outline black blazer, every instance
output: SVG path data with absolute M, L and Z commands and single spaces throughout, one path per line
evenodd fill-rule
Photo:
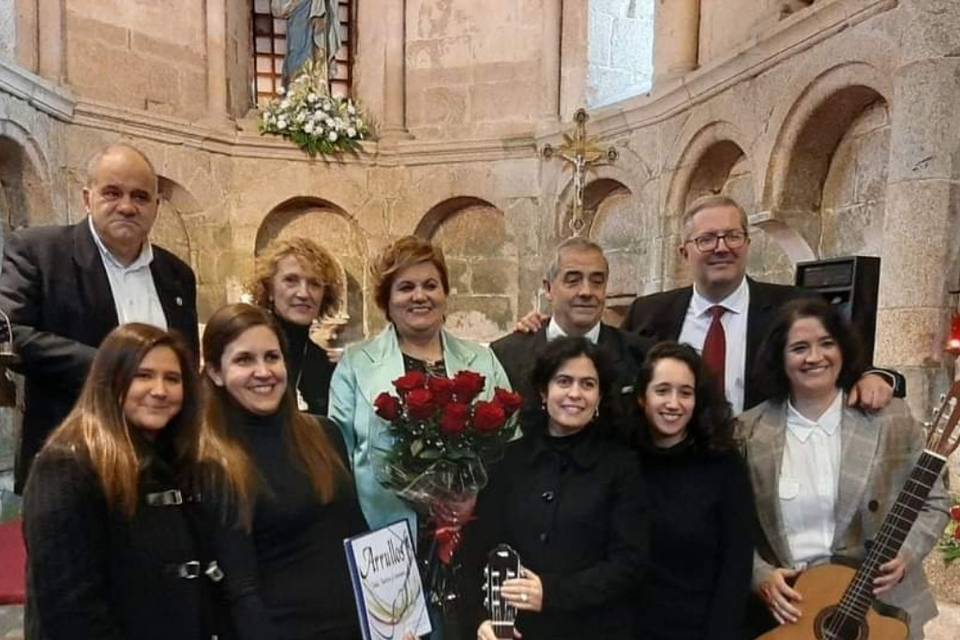
M 797 287 L 759 282 L 747 277 L 750 294 L 747 322 L 744 411 L 765 400 L 758 392 L 757 387 L 749 382 L 753 380 L 755 359 L 761 343 L 772 320 L 781 306 L 791 300 L 812 295 Z M 634 300 L 622 325 L 624 331 L 635 332 L 656 342 L 666 340 L 678 340 L 693 292 L 692 285 L 682 288 L 646 295 Z
M 506 372 L 514 390 L 522 395 L 525 401 L 537 403 L 536 392 L 531 385 L 530 376 L 535 360 L 547 345 L 546 325 L 535 333 L 515 332 L 497 340 L 490 345 Z M 629 333 L 602 323 L 597 343 L 610 354 L 617 376 L 617 394 L 624 393 L 632 395 L 632 388 L 647 351 L 652 344 L 650 338 Z
M 9 315 L 13 330 L 13 341 L 22 361 L 16 370 L 25 376 L 25 402 L 22 432 L 15 473 L 15 491 L 22 492 L 31 460 L 42 446 L 47 436 L 67 415 L 76 401 L 97 348 L 108 333 L 117 326 L 118 320 L 108 278 L 87 220 L 72 225 L 28 228 L 14 232 L 6 239 L 0 281 L 0 308 Z M 157 292 L 169 327 L 182 333 L 195 355 L 199 353 L 196 301 L 196 279 L 190 267 L 168 251 L 154 245 L 154 258 L 150 266 Z

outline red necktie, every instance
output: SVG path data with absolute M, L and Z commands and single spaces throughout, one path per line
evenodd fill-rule
M 703 345 L 702 356 L 706 370 L 718 381 L 720 390 L 725 392 L 725 364 L 726 344 L 724 328 L 721 322 L 721 317 L 727 311 L 723 306 L 716 305 L 709 308 L 712 319 Z

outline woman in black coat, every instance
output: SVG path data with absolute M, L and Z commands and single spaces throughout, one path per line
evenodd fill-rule
M 204 384 L 207 396 L 204 427 L 243 448 L 244 458 L 235 466 L 247 480 L 242 494 L 228 504 L 227 511 L 237 512 L 245 527 L 230 529 L 218 538 L 216 549 L 226 574 L 225 581 L 238 634 L 245 640 L 355 640 L 361 636 L 342 540 L 367 530 L 345 461 L 345 449 L 338 428 L 298 411 L 288 381 L 281 334 L 270 314 L 248 304 L 235 304 L 221 308 L 210 317 L 203 336 Z
M 745 610 L 749 594 L 753 553 L 752 535 L 754 518 L 752 490 L 746 469 L 734 445 L 734 421 L 729 403 L 724 398 L 716 381 L 704 375 L 701 359 L 692 347 L 664 341 L 651 349 L 642 365 L 635 388 L 641 413 L 637 432 L 644 478 L 651 511 L 650 559 L 647 574 L 636 602 L 638 640 L 742 640 Z
M 232 457 L 230 446 L 200 429 L 196 375 L 182 339 L 145 324 L 128 324 L 111 331 L 100 347 L 76 406 L 50 438 L 33 464 L 24 495 L 24 528 L 28 557 L 27 636 L 36 640 L 91 638 L 102 640 L 226 637 L 228 630 L 226 610 L 219 595 L 221 573 L 208 547 L 213 534 L 199 511 L 201 467 L 211 468 Z M 218 474 L 232 480 L 226 468 Z
M 483 640 L 494 640 L 490 619 L 480 606 L 482 570 L 488 552 L 499 543 L 507 543 L 519 553 L 523 567 L 520 578 L 504 582 L 501 596 L 519 611 L 517 627 L 525 640 L 603 638 L 610 640 L 633 638 L 633 596 L 643 576 L 647 545 L 647 514 L 639 466 L 634 454 L 615 436 L 610 408 L 613 377 L 604 351 L 583 338 L 560 338 L 551 342 L 537 360 L 532 375 L 533 387 L 540 392 L 542 406 L 523 415 L 524 438 L 509 444 L 502 461 L 490 470 L 490 483 L 478 498 L 476 518 L 464 531 L 462 594 L 466 619 L 464 638 L 477 633 Z
M 296 398 L 299 410 L 320 416 L 327 416 L 330 383 L 335 366 L 327 352 L 311 339 L 310 330 L 314 323 L 335 313 L 341 301 L 343 294 L 337 267 L 333 257 L 317 243 L 304 237 L 272 242 L 266 252 L 257 258 L 254 276 L 249 286 L 254 304 L 271 312 L 286 343 L 286 365 L 288 380 Z

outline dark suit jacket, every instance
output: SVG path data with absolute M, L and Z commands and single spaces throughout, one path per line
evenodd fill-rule
M 25 376 L 25 403 L 21 439 L 15 474 L 15 490 L 22 491 L 31 460 L 42 446 L 47 436 L 67 415 L 76 401 L 97 348 L 105 337 L 119 323 L 107 275 L 86 219 L 74 225 L 27 228 L 13 233 L 6 240 L 0 280 L 0 308 L 10 316 L 15 347 L 22 360 L 17 370 Z M 165 249 L 154 246 L 154 258 L 150 267 L 159 298 L 169 327 L 182 333 L 196 356 L 199 352 L 196 304 L 196 280 L 191 268 Z
M 530 377 L 535 360 L 547 345 L 546 326 L 535 333 L 515 332 L 499 339 L 490 345 L 506 372 L 514 390 L 521 394 L 527 402 L 538 403 L 536 390 L 531 386 Z M 617 394 L 623 392 L 625 387 L 632 387 L 635 381 L 647 351 L 652 343 L 648 338 L 628 333 L 602 323 L 597 343 L 610 354 L 617 374 Z M 631 390 L 626 391 L 632 396 Z
M 816 295 L 799 287 L 759 282 L 747 277 L 750 295 L 747 323 L 744 404 L 744 412 L 765 400 L 757 385 L 753 383 L 755 376 L 754 366 L 758 351 L 770 325 L 780 307 L 791 300 Z M 622 325 L 623 330 L 637 333 L 656 342 L 666 340 L 678 340 L 692 295 L 692 286 L 641 296 L 634 300 Z M 905 381 L 899 373 L 889 370 L 879 369 L 892 377 L 896 397 L 903 397 L 905 390 Z

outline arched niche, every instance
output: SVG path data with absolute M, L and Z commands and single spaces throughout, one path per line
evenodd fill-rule
M 166 177 L 160 175 L 158 182 L 160 203 L 157 219 L 151 232 L 151 241 L 173 253 L 185 262 L 196 269 L 198 261 L 192 246 L 192 241 L 185 220 L 200 212 L 200 206 L 194 197 L 185 187 Z M 198 274 L 202 280 L 209 274 Z
M 462 196 L 448 199 L 434 205 L 422 218 L 415 231 L 418 236 L 428 239 L 443 249 L 450 276 L 451 293 L 447 308 L 447 328 L 460 336 L 487 342 L 507 333 L 515 323 L 519 288 L 519 254 L 515 240 L 502 211 L 488 201 L 473 196 Z
M 806 253 L 795 249 L 791 252 L 793 260 L 853 254 L 878 255 L 881 247 L 889 147 L 889 112 L 886 100 L 875 88 L 858 83 L 850 68 L 825 74 L 812 83 L 793 106 L 778 136 L 768 175 L 764 198 L 767 208 L 761 215 L 777 233 L 787 231 L 800 237 L 809 249 Z M 776 274 L 767 264 L 767 276 L 774 281 L 786 282 L 792 279 L 792 267 L 781 267 Z M 763 251 L 754 251 L 754 260 L 764 260 Z
M 602 178 L 588 183 L 584 190 L 584 204 L 588 219 L 587 236 L 602 247 L 610 268 L 608 281 L 605 320 L 618 326 L 631 302 L 643 289 L 642 274 L 646 273 L 652 243 L 656 241 L 651 229 L 652 225 L 641 204 L 628 187 L 619 181 L 609 178 Z
M 25 138 L 25 133 L 8 122 L 0 122 L 0 216 L 2 220 L 0 231 L 0 248 L 3 238 L 9 230 L 32 225 L 53 223 L 50 195 L 51 189 L 46 177 L 46 167 L 42 156 L 29 143 L 29 138 Z
M 255 255 L 259 255 L 275 240 L 303 237 L 314 241 L 328 251 L 337 263 L 340 282 L 344 295 L 340 306 L 330 318 L 324 319 L 325 330 L 329 331 L 332 325 L 336 325 L 340 344 L 347 344 L 363 339 L 370 328 L 367 324 L 367 310 L 372 304 L 372 294 L 368 298 L 364 296 L 368 267 L 366 252 L 366 243 L 355 221 L 344 209 L 326 199 L 304 196 L 289 199 L 273 208 L 264 219 L 257 232 L 255 243 Z

